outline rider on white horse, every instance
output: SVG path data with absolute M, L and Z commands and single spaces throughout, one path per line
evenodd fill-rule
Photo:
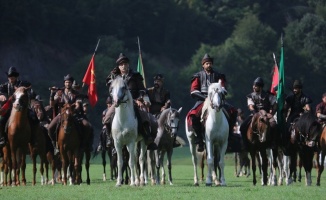
M 193 98 L 197 99 L 196 103 L 192 109 L 188 112 L 187 117 L 188 123 L 196 133 L 196 137 L 195 144 L 198 144 L 198 151 L 200 152 L 204 150 L 204 143 L 203 138 L 204 128 L 200 121 L 200 118 L 202 110 L 203 103 L 207 96 L 208 88 L 211 83 L 222 81 L 222 86 L 225 87 L 226 79 L 225 75 L 213 70 L 213 58 L 206 54 L 205 54 L 201 61 L 202 65 L 202 70 L 199 72 L 193 75 L 191 82 L 191 86 L 190 93 Z M 229 120 L 231 116 L 229 115 L 235 113 L 236 118 L 236 109 L 228 109 L 233 107 L 227 104 L 223 106 L 230 108 L 226 108 L 226 112 L 223 110 Z M 229 110 L 231 113 L 227 113 Z M 235 117 L 234 122 L 235 124 Z M 230 126 L 233 127 L 233 125 Z
M 148 146 L 148 149 L 156 149 L 157 147 L 153 142 L 154 140 L 151 134 L 149 121 L 143 118 L 145 117 L 139 113 L 141 113 L 140 109 L 145 110 L 146 106 L 150 105 L 150 101 L 146 93 L 146 90 L 143 83 L 143 78 L 141 74 L 137 72 L 135 72 L 131 69 L 129 69 L 129 59 L 125 55 L 121 53 L 116 61 L 117 67 L 116 66 L 108 77 L 107 76 L 106 83 L 109 88 L 110 88 L 112 81 L 118 76 L 122 77 L 126 83 L 134 101 L 137 106 L 135 106 L 135 113 L 139 124 L 143 124 L 138 127 L 139 131 L 138 132 L 142 134 L 145 140 L 145 142 Z M 103 124 L 105 124 L 109 127 L 111 127 L 111 122 L 113 119 L 115 109 L 113 105 L 106 114 Z M 108 128 L 108 130 L 111 130 L 111 128 Z

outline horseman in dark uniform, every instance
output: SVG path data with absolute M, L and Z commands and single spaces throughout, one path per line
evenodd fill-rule
M 249 126 L 251 122 L 253 115 L 261 110 L 265 110 L 266 112 L 270 114 L 270 120 L 269 120 L 271 128 L 275 128 L 276 126 L 276 122 L 274 118 L 273 117 L 277 109 L 276 97 L 270 93 L 267 92 L 263 90 L 264 84 L 264 80 L 260 77 L 259 77 L 254 80 L 253 85 L 253 92 L 247 95 L 247 104 L 249 109 L 252 114 L 247 117 L 243 122 L 241 125 L 240 130 L 243 140 L 245 148 L 248 148 L 248 143 L 246 134 Z M 269 132 L 273 133 L 272 131 Z
M 164 82 L 164 78 L 162 74 L 156 74 L 154 77 L 154 86 L 150 88 L 147 89 L 149 99 L 151 104 L 149 108 L 149 112 L 155 116 L 157 116 L 164 110 L 170 107 L 171 105 L 170 96 L 170 92 L 164 87 L 163 86 Z
M 53 108 L 56 115 L 48 126 L 48 134 L 52 142 L 54 149 L 54 153 L 55 155 L 60 152 L 59 151 L 56 145 L 57 137 L 57 133 L 59 125 L 61 107 L 66 103 L 71 103 L 69 104 L 75 103 L 79 94 L 78 91 L 74 90 L 72 86 L 74 79 L 69 73 L 68 75 L 64 76 L 64 88 L 57 88 L 53 87 L 51 88 L 50 99 L 50 106 Z
M 31 87 L 31 83 L 24 81 L 18 80 L 19 74 L 15 67 L 10 67 L 7 73 L 6 73 L 8 78 L 8 82 L 5 83 L 0 85 L 0 100 L 2 107 L 0 112 L 2 116 L 0 120 L 0 149 L 4 146 L 7 139 L 5 136 L 6 136 L 5 130 L 6 124 L 10 116 L 11 111 L 12 107 L 11 102 L 11 98 L 10 98 L 14 93 L 16 89 L 17 88 L 21 86 L 27 87 Z M 28 118 L 31 124 L 31 128 L 33 128 L 35 124 L 38 124 L 38 120 L 35 113 L 29 107 Z M 28 94 L 30 99 L 35 98 L 35 94 L 31 88 L 28 92 Z M 32 131 L 31 137 L 31 141 L 30 141 L 32 145 L 35 145 L 34 136 L 34 131 Z
M 143 83 L 143 78 L 141 74 L 137 72 L 135 72 L 131 69 L 129 69 L 129 59 L 125 55 L 121 53 L 116 61 L 116 66 L 106 80 L 106 84 L 111 91 L 110 87 L 113 80 L 118 76 L 122 77 L 125 81 L 131 94 L 136 106 L 135 107 L 135 113 L 139 124 L 138 128 L 138 132 L 142 134 L 144 138 L 145 142 L 148 146 L 148 149 L 155 149 L 156 147 L 155 143 L 153 143 L 153 138 L 150 131 L 150 123 L 149 119 L 144 120 L 140 110 L 147 112 L 146 106 L 151 104 L 146 93 L 146 90 Z M 111 123 L 113 119 L 115 108 L 113 105 L 108 111 L 106 115 L 103 123 L 107 125 L 109 131 L 111 129 Z
M 287 122 L 288 126 L 288 128 L 292 122 L 297 118 L 304 112 L 309 111 L 311 110 L 310 105 L 312 102 L 312 101 L 309 97 L 304 94 L 302 90 L 303 88 L 303 86 L 300 80 L 295 80 L 293 84 L 293 94 L 290 95 L 286 97 L 285 102 L 284 108 L 286 111 L 290 110 L 290 112 L 287 118 Z
M 161 112 L 166 109 L 171 107 L 170 93 L 164 86 L 164 76 L 161 74 L 157 74 L 153 77 L 154 81 L 154 86 L 147 89 L 148 96 L 151 104 L 149 108 L 149 112 L 158 119 L 160 115 Z M 160 141 L 161 135 L 157 135 L 155 139 L 155 142 L 157 147 Z M 180 145 L 181 144 L 176 141 L 176 134 L 174 137 L 174 142 L 173 147 L 179 147 Z
M 195 140 L 195 144 L 199 144 L 198 145 L 197 151 L 204 151 L 204 143 L 203 138 L 204 128 L 200 121 L 203 104 L 207 96 L 210 83 L 218 82 L 221 81 L 224 87 L 226 83 L 226 79 L 225 75 L 213 70 L 213 59 L 206 53 L 202 59 L 202 67 L 203 69 L 199 72 L 193 75 L 191 82 L 191 86 L 190 91 L 192 97 L 197 99 L 196 103 L 192 109 L 191 109 L 187 115 L 188 124 L 189 128 L 193 127 L 192 128 L 195 132 L 196 137 Z M 229 121 L 231 116 L 223 109 L 224 115 L 225 113 Z M 235 109 L 230 112 L 235 113 L 234 118 L 234 124 L 236 119 L 236 111 Z M 228 103 L 228 105 L 225 104 L 226 107 L 231 107 Z M 230 126 L 233 127 L 234 126 L 229 123 Z

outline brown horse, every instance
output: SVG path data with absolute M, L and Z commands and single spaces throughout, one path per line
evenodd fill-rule
M 70 171 L 70 175 L 74 175 L 75 179 L 75 184 L 80 184 L 80 170 L 79 155 L 80 139 L 78 134 L 76 124 L 73 115 L 74 105 L 66 103 L 61 110 L 60 117 L 60 125 L 58 135 L 58 145 L 60 153 L 60 157 L 62 162 L 63 174 L 63 185 L 67 185 L 67 174 L 68 166 L 70 165 L 69 169 Z
M 14 171 L 14 185 L 20 185 L 20 178 L 19 180 L 20 172 L 20 167 L 22 174 L 22 184 L 26 186 L 25 168 L 26 170 L 26 155 L 28 152 L 28 144 L 30 140 L 31 136 L 31 129 L 28 117 L 28 110 L 29 98 L 27 92 L 27 88 L 23 87 L 18 87 L 12 97 L 13 99 L 13 105 L 10 116 L 7 123 L 8 129 L 8 138 L 11 156 L 8 157 L 9 165 L 9 172 Z
M 10 186 L 12 184 L 12 180 L 11 173 L 9 173 L 9 166 L 10 150 L 8 142 L 2 149 L 3 155 L 1 169 L 0 185 L 3 186 Z
M 324 164 L 326 153 L 326 130 L 325 125 L 322 130 L 322 132 L 319 141 L 319 152 L 316 153 L 317 169 L 317 186 L 320 186 L 320 178 L 322 173 L 324 169 Z M 321 155 L 321 159 L 319 161 L 319 154 Z
M 251 157 L 253 177 L 253 185 L 256 185 L 257 182 L 256 177 L 256 153 L 259 152 L 261 156 L 262 174 L 262 185 L 267 185 L 267 168 L 268 164 L 266 152 L 270 132 L 270 128 L 269 117 L 267 112 L 263 110 L 260 110 L 260 112 L 254 114 L 250 125 L 247 131 L 248 146 Z

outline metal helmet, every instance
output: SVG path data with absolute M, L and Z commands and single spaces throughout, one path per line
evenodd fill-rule
M 8 77 L 18 77 L 19 75 L 19 74 L 15 67 L 10 67 L 7 73 L 6 73 Z
M 120 53 L 120 54 L 117 60 L 116 59 L 116 64 L 119 65 L 121 63 L 126 62 L 124 63 L 129 63 L 129 61 L 128 57 L 127 57 L 122 53 Z
M 205 62 L 209 62 L 213 63 L 214 59 L 211 57 L 206 53 L 202 59 L 202 66 Z
M 69 81 L 74 82 L 74 78 L 69 74 L 68 73 L 65 77 L 64 75 L 64 81 Z
M 302 89 L 303 87 L 303 86 L 300 80 L 295 80 L 293 84 L 293 88 L 297 88 Z
M 254 82 L 253 84 L 257 86 L 262 87 L 264 86 L 264 82 L 262 78 L 261 77 L 257 77 Z

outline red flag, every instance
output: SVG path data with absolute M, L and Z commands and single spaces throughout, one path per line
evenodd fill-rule
M 279 78 L 279 74 L 278 67 L 275 63 L 273 71 L 272 82 L 270 92 L 275 95 L 276 95 L 276 91 L 275 91 L 274 87 L 278 85 Z
M 95 59 L 95 53 L 92 57 L 87 70 L 85 74 L 82 82 L 88 85 L 89 86 L 88 91 L 88 95 L 89 101 L 91 106 L 94 107 L 98 100 L 96 86 L 95 68 L 94 57 Z

